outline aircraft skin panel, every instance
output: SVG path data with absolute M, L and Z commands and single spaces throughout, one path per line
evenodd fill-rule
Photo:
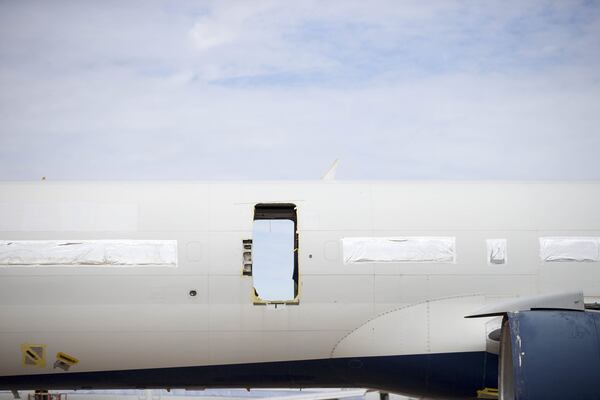
M 482 322 L 463 318 L 467 313 L 475 307 L 484 303 L 484 296 L 459 296 L 422 302 L 387 311 L 366 322 L 348 334 L 338 342 L 331 353 L 332 357 L 352 357 L 358 354 L 369 356 L 399 355 L 456 352 L 474 352 L 486 350 L 486 343 L 485 326 Z
M 345 346 L 339 357 L 399 356 L 425 354 L 485 352 L 484 335 L 476 342 L 455 339 L 463 327 L 445 318 L 455 306 L 439 299 L 458 297 L 472 301 L 473 310 L 502 299 L 574 289 L 583 290 L 586 296 L 600 296 L 600 269 L 596 263 L 543 263 L 539 257 L 539 236 L 600 236 L 600 214 L 596 212 L 600 197 L 600 183 L 523 183 L 489 182 L 428 183 L 344 182 L 262 182 L 70 183 L 45 181 L 0 183 L 0 240 L 143 240 L 177 240 L 177 267 L 134 266 L 124 267 L 88 266 L 0 267 L 0 377 L 205 366 L 329 359 L 343 348 L 336 343 L 382 313 L 409 306 L 422 311 L 424 304 L 436 304 L 427 321 L 419 311 L 383 326 L 374 339 L 365 338 L 360 345 Z M 259 203 L 293 203 L 297 208 L 299 283 L 299 304 L 277 308 L 253 304 L 252 277 L 242 275 L 242 240 L 251 238 L 254 206 Z M 342 237 L 397 237 L 455 237 L 457 263 L 363 263 L 343 265 Z M 486 239 L 503 238 L 507 240 L 508 261 L 504 266 L 486 264 Z M 46 367 L 23 365 L 22 344 L 44 344 L 46 351 Z M 60 351 L 80 360 L 67 371 L 52 367 Z M 484 320 L 470 322 L 474 337 L 483 331 Z M 418 338 L 423 332 L 431 334 L 429 346 Z M 396 325 L 402 334 L 389 334 Z

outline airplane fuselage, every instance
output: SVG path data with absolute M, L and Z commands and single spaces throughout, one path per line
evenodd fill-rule
M 0 270 L 0 389 L 32 389 L 214 387 L 369 387 L 425 396 L 469 397 L 483 387 L 495 387 L 498 360 L 487 338 L 493 319 L 463 319 L 465 315 L 485 305 L 508 298 L 580 289 L 591 299 L 600 296 L 600 269 L 594 260 L 562 260 L 553 263 L 541 258 L 540 238 L 600 237 L 600 183 L 535 183 L 479 182 L 433 183 L 335 182 L 199 183 L 191 182 L 133 183 L 18 182 L 0 184 L 0 240 L 34 247 L 43 242 L 54 244 L 157 241 L 173 244 L 175 261 L 121 262 L 122 252 L 109 261 L 78 262 L 65 257 L 65 264 L 28 263 L 31 254 L 6 259 Z M 294 293 L 290 300 L 263 302 L 255 286 L 256 272 L 244 275 L 244 240 L 252 239 L 258 204 L 292 206 L 296 233 Z M 431 238 L 451 243 L 438 255 L 393 250 L 374 260 L 350 254 L 344 240 L 353 238 Z M 488 240 L 505 240 L 502 263 L 490 262 Z M 389 247 L 374 245 L 368 251 L 385 253 Z M 68 357 L 61 366 L 59 353 Z

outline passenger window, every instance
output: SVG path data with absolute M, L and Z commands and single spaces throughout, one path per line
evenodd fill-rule
M 255 208 L 252 243 L 252 272 L 254 291 L 254 304 L 277 303 L 298 303 L 298 259 L 297 255 L 298 239 L 296 228 L 296 207 L 292 204 L 257 204 Z
M 507 239 L 487 239 L 487 259 L 488 265 L 502 265 L 507 263 Z

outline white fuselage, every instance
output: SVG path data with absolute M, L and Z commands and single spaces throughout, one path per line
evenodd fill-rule
M 130 265 L 126 266 L 40 266 L 0 265 L 0 376 L 65 373 L 52 365 L 58 351 L 80 360 L 67 373 L 214 365 L 386 355 L 486 351 L 485 320 L 465 320 L 461 317 L 485 304 L 506 298 L 581 289 L 587 297 L 600 296 L 600 268 L 596 262 L 570 262 L 548 263 L 540 260 L 539 237 L 600 237 L 600 183 L 520 183 L 484 182 L 430 183 L 331 182 L 121 183 L 16 182 L 0 184 L 0 240 L 174 240 L 177 244 L 177 266 Z M 299 305 L 274 306 L 253 304 L 253 277 L 242 275 L 242 241 L 252 237 L 254 206 L 259 203 L 293 203 L 297 206 Z M 455 237 L 456 256 L 455 263 L 401 262 L 343 264 L 341 239 L 356 237 Z M 490 266 L 486 259 L 486 239 L 506 238 L 506 264 Z M 21 344 L 44 344 L 48 360 L 44 367 L 23 364 Z M 371 323 L 369 333 L 360 328 Z

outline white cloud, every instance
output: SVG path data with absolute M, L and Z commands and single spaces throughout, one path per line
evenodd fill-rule
M 233 178 L 247 179 L 318 178 L 335 157 L 342 159 L 338 177 L 356 179 L 429 178 L 600 178 L 600 163 L 595 150 L 600 146 L 598 100 L 600 96 L 600 11 L 576 5 L 553 14 L 553 2 L 486 3 L 442 2 L 423 5 L 416 2 L 226 2 L 189 3 L 185 9 L 169 8 L 163 3 L 142 3 L 137 8 L 105 3 L 92 10 L 78 3 L 3 3 L 0 11 L 0 179 L 49 177 L 81 179 L 140 178 L 146 179 Z
M 190 33 L 191 38 L 196 49 L 201 50 L 205 50 L 226 44 L 231 42 L 237 38 L 238 34 L 232 27 L 224 25 L 218 21 L 214 22 L 202 21 L 195 24 Z

